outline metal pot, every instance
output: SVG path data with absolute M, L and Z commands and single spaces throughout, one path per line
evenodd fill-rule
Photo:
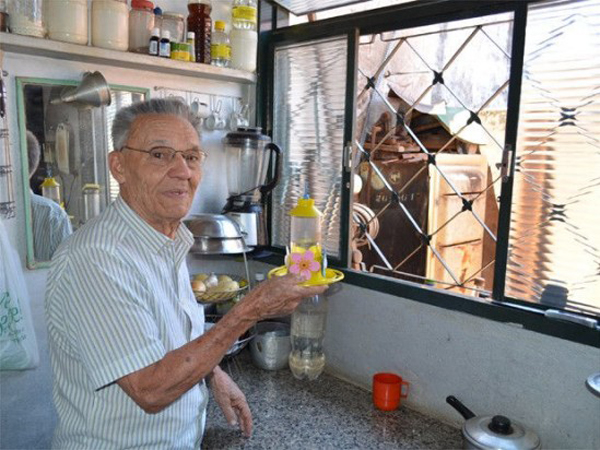
M 537 434 L 523 425 L 511 420 L 504 416 L 499 415 L 491 416 L 477 416 L 457 399 L 453 395 L 446 398 L 447 403 L 456 409 L 466 420 L 462 428 L 463 440 L 463 448 L 467 449 L 502 450 L 532 450 L 541 449 L 541 441 Z
M 291 351 L 290 330 L 289 324 L 280 322 L 268 321 L 260 322 L 256 325 L 256 335 L 250 344 L 250 348 L 253 362 L 256 366 L 264 370 L 278 370 L 282 369 L 288 365 L 288 359 Z

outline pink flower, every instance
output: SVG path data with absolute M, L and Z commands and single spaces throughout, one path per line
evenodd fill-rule
M 289 269 L 290 272 L 296 274 L 300 273 L 305 280 L 311 279 L 311 272 L 319 271 L 320 267 L 320 263 L 314 259 L 316 257 L 312 251 L 307 251 L 303 253 L 292 253 L 290 256 L 292 263 Z

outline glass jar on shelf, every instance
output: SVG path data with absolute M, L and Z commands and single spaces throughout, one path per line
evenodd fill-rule
M 232 13 L 232 29 L 230 34 L 231 54 L 231 62 L 230 67 L 241 70 L 252 72 L 256 71 L 257 47 L 258 42 L 257 27 L 257 4 L 256 0 L 235 0 L 233 4 Z
M 84 45 L 88 44 L 88 4 L 87 0 L 46 0 L 45 7 L 45 21 L 48 33 L 48 38 L 54 40 Z
M 127 51 L 129 44 L 129 11 L 126 0 L 93 0 L 92 5 L 92 45 L 96 47 L 123 51 Z
M 152 2 L 147 0 L 132 0 L 132 8 L 129 14 L 129 51 L 140 53 L 148 53 L 149 41 L 153 30 L 155 26 L 154 6 Z
M 14 0 L 8 2 L 9 27 L 12 33 L 37 37 L 45 38 L 46 32 L 43 22 L 43 0 Z
M 181 43 L 185 41 L 184 37 L 185 21 L 184 15 L 179 13 L 168 11 L 164 11 L 162 15 L 162 26 L 161 31 L 169 31 L 170 35 L 171 42 Z

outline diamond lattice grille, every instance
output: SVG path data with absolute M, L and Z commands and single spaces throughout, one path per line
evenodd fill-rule
M 460 292 L 483 292 L 492 288 L 500 178 L 498 170 L 502 157 L 510 62 L 511 15 L 504 14 L 471 20 L 363 37 L 360 46 L 355 172 L 361 179 L 362 188 L 355 198 L 353 219 L 354 233 L 353 264 L 357 267 L 415 281 L 420 280 Z

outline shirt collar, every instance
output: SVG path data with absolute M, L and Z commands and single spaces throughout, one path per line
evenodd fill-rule
M 183 259 L 193 244 L 193 234 L 182 224 L 178 227 L 174 240 L 168 237 L 155 229 L 143 219 L 119 196 L 114 203 L 114 207 L 122 219 L 133 229 L 134 233 L 141 245 L 147 248 L 154 253 L 158 253 L 162 250 L 170 247 L 174 245 L 176 250 L 175 256 L 177 260 Z

